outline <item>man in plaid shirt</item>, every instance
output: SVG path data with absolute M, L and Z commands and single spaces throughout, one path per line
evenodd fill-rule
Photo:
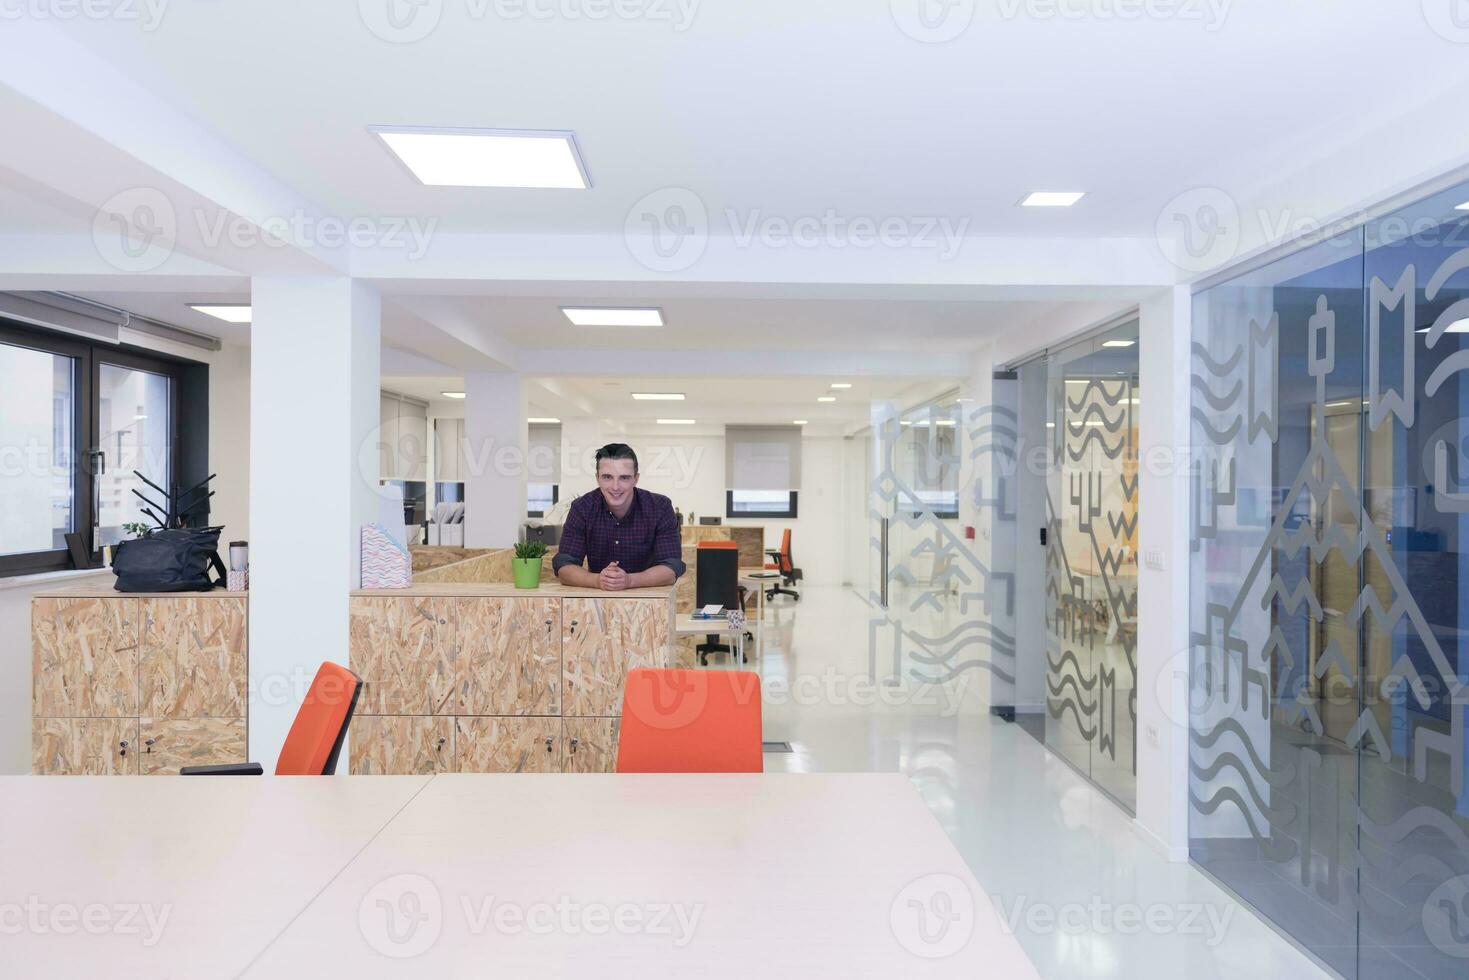
M 638 458 L 630 446 L 613 442 L 596 451 L 598 492 L 583 494 L 571 504 L 552 566 L 562 584 L 612 591 L 670 585 L 686 570 L 681 557 L 681 531 L 670 499 L 638 488 Z

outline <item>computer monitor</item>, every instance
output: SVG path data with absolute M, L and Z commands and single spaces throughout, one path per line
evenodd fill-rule
M 697 548 L 696 553 L 697 578 L 696 583 L 696 604 L 700 607 L 713 604 L 722 605 L 726 610 L 739 608 L 738 575 L 738 548 Z

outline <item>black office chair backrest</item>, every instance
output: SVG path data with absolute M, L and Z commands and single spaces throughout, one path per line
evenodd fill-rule
M 699 547 L 696 552 L 697 577 L 696 582 L 696 605 L 701 606 L 715 604 L 721 605 L 728 609 L 740 609 L 738 582 L 738 549 L 730 547 Z

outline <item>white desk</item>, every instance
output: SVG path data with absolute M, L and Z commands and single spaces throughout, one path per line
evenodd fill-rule
M 734 639 L 734 660 L 737 665 L 745 663 L 744 633 L 748 629 L 759 626 L 748 622 L 738 628 L 731 627 L 727 618 L 699 618 L 689 614 L 676 614 L 674 631 L 677 636 L 723 635 Z
M 41 976 L 230 976 L 284 976 L 731 977 L 1037 977 L 1033 968 L 910 783 L 899 775 L 738 775 L 608 776 L 567 774 L 309 779 L 6 777 L 0 783 L 12 824 L 0 845 L 1 904 L 35 894 L 49 902 L 174 902 L 160 942 L 146 949 L 136 936 L 0 934 L 5 973 Z
M 0 776 L 0 799 L 5 799 L 5 831 L 0 840 L 0 973 L 11 976 L 132 978 L 233 976 L 245 967 L 432 777 L 424 776 L 353 778 Z M 35 895 L 43 904 L 44 929 L 16 928 L 14 907 Z M 105 906 L 113 927 L 91 935 L 79 923 L 88 905 Z M 148 912 L 162 921 L 161 933 L 149 925 Z
M 438 977 L 842 977 L 1035 977 L 1035 972 L 909 781 L 900 775 L 650 775 L 437 776 L 261 957 L 250 974 L 268 978 L 296 972 L 358 978 L 392 975 L 406 964 L 391 954 L 410 950 L 413 973 Z M 955 938 L 972 929 L 968 943 L 947 959 L 924 959 L 902 945 L 891 924 L 894 914 L 912 946 L 927 949 L 910 931 L 916 914 L 903 891 L 912 881 L 935 875 L 973 901 L 973 912 L 949 932 Z M 684 909 L 693 932 L 621 934 L 592 917 L 640 914 L 645 923 L 670 904 Z M 543 925 L 553 906 L 573 907 L 569 927 L 538 933 L 513 917 L 497 928 L 496 902 Z

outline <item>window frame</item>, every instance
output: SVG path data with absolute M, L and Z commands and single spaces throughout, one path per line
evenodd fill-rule
M 550 484 L 552 491 L 552 495 L 551 499 L 553 508 L 559 501 L 559 482 Z M 527 518 L 543 518 L 547 512 L 530 510 L 528 506 L 527 513 Z
M 796 519 L 798 515 L 798 491 L 794 490 L 787 491 L 789 496 L 788 509 L 776 509 L 755 511 L 743 510 L 736 512 L 734 508 L 734 495 L 736 491 L 732 489 L 726 489 L 725 519 Z
M 169 412 L 168 447 L 170 476 L 176 477 L 180 469 L 180 400 L 186 361 L 141 348 L 94 342 L 85 338 L 0 318 L 0 343 L 73 358 L 73 437 L 74 457 L 72 461 L 73 533 L 82 532 L 92 569 L 102 568 L 101 553 L 96 541 L 96 485 L 92 454 L 100 436 L 100 375 L 103 364 L 162 375 L 169 379 Z M 0 578 L 72 569 L 70 549 L 65 548 L 0 556 Z

